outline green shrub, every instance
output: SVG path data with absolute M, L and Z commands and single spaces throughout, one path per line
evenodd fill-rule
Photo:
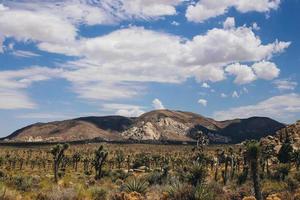
M 168 187 L 166 193 L 167 191 L 168 197 L 167 195 L 168 200 L 196 200 L 195 195 L 195 188 L 191 185 L 184 183 L 185 184 L 178 182 L 174 182 L 173 184 Z
M 124 191 L 129 193 L 133 192 L 136 192 L 142 194 L 144 194 L 146 192 L 148 185 L 149 184 L 145 181 L 140 179 L 135 178 L 131 178 L 133 179 L 130 179 L 125 183 L 123 191 L 124 189 Z
M 97 187 L 93 187 L 90 189 L 91 195 L 93 200 L 106 200 L 107 198 L 107 191 L 105 189 Z
M 193 186 L 197 186 L 196 185 L 204 183 L 207 176 L 207 170 L 204 165 L 198 164 L 196 164 L 192 166 L 188 173 L 188 178 L 189 184 L 190 182 Z
M 12 177 L 11 181 L 14 186 L 15 186 L 17 190 L 24 191 L 29 191 L 31 189 L 32 185 L 32 179 L 31 177 L 15 176 L 13 177 Z

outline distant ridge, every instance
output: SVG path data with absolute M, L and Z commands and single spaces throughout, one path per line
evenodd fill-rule
M 166 110 L 155 110 L 142 114 L 141 116 L 134 118 L 119 116 L 100 116 L 82 117 L 74 119 L 44 123 L 38 123 L 27 126 L 16 131 L 2 139 L 6 141 L 17 142 L 63 142 L 74 141 L 91 140 L 97 138 L 109 141 L 120 141 L 124 140 L 145 141 L 194 141 L 198 132 L 200 131 L 207 135 L 211 143 L 237 143 L 249 139 L 259 139 L 268 135 L 274 135 L 276 131 L 285 127 L 285 125 L 272 119 L 264 117 L 253 117 L 246 119 L 238 119 L 222 121 L 218 121 L 190 112 Z

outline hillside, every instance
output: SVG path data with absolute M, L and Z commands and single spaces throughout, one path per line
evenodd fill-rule
M 23 128 L 16 131 L 4 139 L 11 141 L 68 141 L 87 140 L 96 138 L 100 138 L 108 141 L 123 140 L 143 140 L 166 141 L 193 141 L 200 131 L 207 135 L 212 143 L 235 143 L 240 142 L 246 139 L 259 139 L 267 135 L 273 135 L 277 130 L 282 129 L 284 125 L 276 121 L 269 118 L 259 117 L 254 117 L 246 119 L 239 119 L 223 121 L 219 121 L 189 112 L 165 110 L 156 110 L 144 114 L 136 118 L 131 118 L 119 116 L 85 117 L 75 119 L 60 121 L 45 123 L 38 123 Z
M 280 148 L 282 144 L 283 143 L 288 139 L 291 143 L 295 150 L 296 149 L 300 149 L 300 120 L 293 124 L 291 124 L 277 131 L 275 135 L 273 136 L 268 136 L 261 139 L 261 141 L 263 145 L 270 144 L 274 145 L 276 150 L 279 151 Z

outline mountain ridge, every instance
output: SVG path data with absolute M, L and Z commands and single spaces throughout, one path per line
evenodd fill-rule
M 20 129 L 1 139 L 8 141 L 18 141 L 31 142 L 50 141 L 59 142 L 79 140 L 89 140 L 99 138 L 109 141 L 120 140 L 139 140 L 168 141 L 194 141 L 199 131 L 207 135 L 212 143 L 237 143 L 247 139 L 259 139 L 268 135 L 274 135 L 277 130 L 282 129 L 285 125 L 270 118 L 262 117 L 252 117 L 245 119 L 235 119 L 231 120 L 217 121 L 211 118 L 208 118 L 196 113 L 182 111 L 164 110 L 155 110 L 145 113 L 138 117 L 127 117 L 115 115 L 105 116 L 96 116 L 82 117 L 66 120 L 31 124 Z

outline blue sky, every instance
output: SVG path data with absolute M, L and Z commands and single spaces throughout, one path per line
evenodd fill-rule
M 2 0 L 0 7 L 0 136 L 4 136 L 19 128 L 32 123 L 66 119 L 82 116 L 115 114 L 129 116 L 136 116 L 154 109 L 169 109 L 190 111 L 220 120 L 258 116 L 272 117 L 282 122 L 291 123 L 300 118 L 300 91 L 298 86 L 300 68 L 300 0 L 272 0 L 202 0 L 198 1 L 180 0 L 98 0 L 34 1 L 8 1 Z

